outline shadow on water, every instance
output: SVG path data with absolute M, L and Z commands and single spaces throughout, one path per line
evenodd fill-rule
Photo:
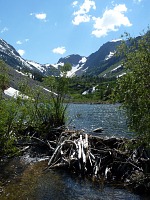
M 101 187 L 102 185 L 91 181 L 86 179 L 82 179 L 75 174 L 71 174 L 65 171 L 61 170 L 53 171 L 55 170 L 43 171 L 47 166 L 47 161 L 35 162 L 27 163 L 22 159 L 14 159 L 8 164 L 6 168 L 3 168 L 3 172 L 0 172 L 0 177 L 3 177 L 3 181 L 5 178 L 5 183 L 0 186 L 1 190 L 0 195 L 0 200 L 113 200 L 125 200 L 123 199 L 132 200 L 136 200 L 147 199 L 136 195 L 127 190 L 117 188 L 110 186 Z

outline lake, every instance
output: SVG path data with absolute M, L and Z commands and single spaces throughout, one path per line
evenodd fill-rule
M 124 112 L 120 109 L 119 110 L 120 104 L 71 104 L 68 107 L 68 119 L 69 127 L 71 128 L 80 129 L 78 130 L 84 129 L 84 131 L 92 134 L 94 129 L 101 127 L 105 130 L 101 133 L 101 135 L 111 137 L 109 136 L 124 137 L 128 137 L 130 133 L 131 134 L 128 130 L 127 126 L 126 119 Z

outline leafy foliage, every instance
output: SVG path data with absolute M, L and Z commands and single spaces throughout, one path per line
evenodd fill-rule
M 150 31 L 145 34 L 137 39 L 131 38 L 128 34 L 125 36 L 129 37 L 129 43 L 123 42 L 119 49 L 119 55 L 125 58 L 122 63 L 126 71 L 126 75 L 125 75 L 118 79 L 118 82 L 115 94 L 115 99 L 122 102 L 123 107 L 126 111 L 128 119 L 128 123 L 131 130 L 134 131 L 141 140 L 139 140 L 143 143 L 145 142 L 148 146 L 150 143 Z
M 65 116 L 67 105 L 64 106 L 64 100 L 66 96 L 67 91 L 68 91 L 67 87 L 68 81 L 66 77 L 67 66 L 64 72 L 62 69 L 63 77 L 58 78 L 50 77 L 45 78 L 44 82 L 49 86 L 50 91 L 43 92 L 48 89 L 38 86 L 33 88 L 29 85 L 27 81 L 20 83 L 19 87 L 20 95 L 16 99 L 14 98 L 5 99 L 1 98 L 0 101 L 0 156 L 7 154 L 13 155 L 17 150 L 14 145 L 20 137 L 24 136 L 24 134 L 28 133 L 32 136 L 37 136 L 43 139 L 48 139 L 49 135 L 53 133 L 54 128 L 57 128 L 61 126 L 65 125 Z M 0 74 L 0 78 L 4 74 Z
M 65 99 L 68 98 L 67 93 L 68 95 L 68 90 L 69 78 L 67 78 L 67 71 L 71 70 L 71 65 L 67 63 L 62 67 L 61 71 L 62 73 L 62 77 L 48 77 L 44 78 L 44 84 L 49 88 L 51 95 L 51 106 L 52 110 L 51 111 L 52 115 L 52 119 L 54 126 L 58 127 L 59 126 L 63 126 L 65 123 L 65 119 L 66 121 L 65 115 L 67 107 L 67 104 L 64 105 Z
M 7 66 L 1 59 L 0 62 L 0 95 L 2 99 L 2 94 L 4 90 L 8 87 L 9 83 L 9 81 L 7 73 Z

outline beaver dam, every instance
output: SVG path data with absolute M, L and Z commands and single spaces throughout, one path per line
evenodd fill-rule
M 16 186 L 12 180 L 7 181 L 8 183 L 3 183 L 0 193 L 0 198 L 4 199 L 16 199 L 11 196 L 8 198 L 8 195 L 12 192 L 14 196 L 15 188 L 18 188 L 15 194 L 20 190 L 20 186 L 25 184 L 24 189 L 29 185 L 30 190 L 22 191 L 20 195 L 24 195 L 31 190 L 35 191 L 34 186 L 39 181 L 35 180 L 40 176 L 41 170 L 46 174 L 44 179 L 40 185 L 45 183 L 45 181 L 53 183 L 47 191 L 54 189 L 53 194 L 57 187 L 53 189 L 55 181 L 58 181 L 58 177 L 52 177 L 55 175 L 50 171 L 58 171 L 62 170 L 67 173 L 71 174 L 84 180 L 85 179 L 91 182 L 96 183 L 102 188 L 106 185 L 115 185 L 115 187 L 124 188 L 133 192 L 141 195 L 145 194 L 149 195 L 150 187 L 150 151 L 141 146 L 132 150 L 126 146 L 130 139 L 110 137 L 112 138 L 105 137 L 101 137 L 88 134 L 82 131 L 69 130 L 55 131 L 46 142 L 33 136 L 30 139 L 30 140 L 18 145 L 23 153 L 24 154 L 36 159 L 36 157 L 47 158 L 44 162 L 44 166 L 40 168 L 35 164 L 33 165 L 29 165 L 31 169 L 26 169 L 26 167 L 22 165 L 23 177 L 18 179 L 23 181 L 19 183 L 16 177 Z M 5 185 L 10 184 L 10 181 L 13 183 L 9 188 L 9 192 L 5 189 Z M 130 143 L 135 144 L 136 140 L 130 140 Z M 20 166 L 16 169 L 21 171 Z M 60 199 L 60 197 L 56 197 L 53 199 Z M 33 197 L 30 199 L 38 199 Z M 52 181 L 53 178 L 57 180 Z M 47 187 L 45 184 L 43 188 Z M 11 173 L 11 179 L 13 175 Z M 15 171 L 15 176 L 17 176 Z M 38 194 L 39 196 L 39 189 Z
M 103 138 L 86 134 L 86 133 L 78 131 L 65 131 L 60 134 L 56 141 L 49 141 L 48 143 L 51 153 L 47 169 L 58 168 L 63 168 L 69 170 L 82 176 L 87 176 L 93 180 L 102 182 L 103 184 L 106 182 L 112 183 L 121 182 L 124 187 L 132 187 L 133 191 L 144 193 L 149 191 L 150 187 L 150 151 L 141 146 L 133 150 L 129 150 L 127 147 L 128 139 L 122 138 Z M 132 142 L 134 144 L 137 142 L 133 139 Z

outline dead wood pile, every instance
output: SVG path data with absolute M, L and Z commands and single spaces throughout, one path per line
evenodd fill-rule
M 141 147 L 133 150 L 129 150 L 126 145 L 129 140 L 122 138 L 103 138 L 94 136 L 84 133 L 80 131 L 64 131 L 59 137 L 56 141 L 48 141 L 49 148 L 52 152 L 52 155 L 49 160 L 48 165 L 48 169 L 63 167 L 83 176 L 87 176 L 98 181 L 113 183 L 119 182 L 123 184 L 124 186 L 128 186 L 136 191 L 143 193 L 144 192 L 148 192 L 150 188 L 150 151 L 141 146 Z

